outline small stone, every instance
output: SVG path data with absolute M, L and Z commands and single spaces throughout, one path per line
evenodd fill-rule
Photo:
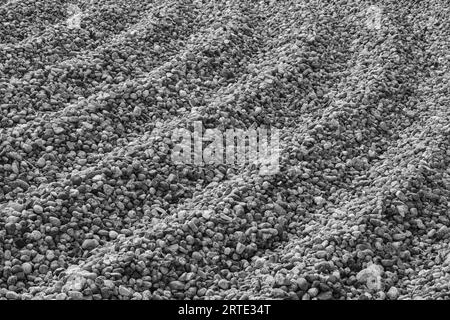
M 277 214 L 281 215 L 285 215 L 286 214 L 286 210 L 281 206 L 278 204 L 274 204 L 274 210 Z
M 398 199 L 403 202 L 407 201 L 407 198 L 403 192 L 399 190 L 400 191 L 395 192 L 397 193 L 395 194 Z
M 87 250 L 92 250 L 99 246 L 99 242 L 95 239 L 86 239 L 82 244 L 82 249 Z
M 17 212 L 21 213 L 23 209 L 24 211 L 24 205 L 16 202 L 9 202 L 9 207 L 16 211 Z M 18 222 L 19 218 L 14 216 L 16 218 L 13 218 L 18 220 L 16 221 L 12 221 L 14 222 Z
M 67 298 L 67 294 L 62 292 L 63 293 L 58 293 L 55 298 L 57 300 L 66 300 Z
M 12 291 L 8 291 L 7 293 L 6 291 L 6 298 L 9 300 L 19 300 L 20 298 L 19 294 L 16 294 L 18 293 Z
M 439 238 L 446 238 L 449 234 L 449 230 L 450 230 L 447 226 L 443 226 L 436 232 L 436 236 Z
M 33 268 L 31 264 L 27 262 L 25 263 L 23 263 L 22 266 L 23 272 L 27 275 L 32 273 Z
M 304 278 L 301 278 L 297 279 L 297 284 L 300 290 L 304 291 L 308 290 L 309 286 L 309 285 L 308 281 Z
M 218 282 L 218 286 L 222 289 L 225 290 L 229 288 L 229 281 L 225 280 L 226 279 L 222 279 Z
M 116 231 L 112 230 L 109 232 L 109 238 L 113 240 L 117 238 L 118 237 L 118 233 Z
M 396 265 L 396 259 L 382 259 L 381 262 L 382 266 L 386 267 L 390 267 L 394 266 L 395 263 Z
M 32 150 L 32 146 L 26 143 L 23 143 L 22 148 L 26 153 L 30 153 Z
M 17 179 L 13 182 L 15 183 L 10 184 L 15 188 L 18 187 L 26 191 L 26 189 L 27 191 L 30 187 L 29 183 L 28 183 L 21 179 Z
M 276 298 L 281 298 L 285 297 L 287 293 L 283 290 L 279 288 L 275 288 L 273 289 L 272 290 L 272 295 Z
M 169 287 L 173 290 L 183 290 L 185 286 L 181 281 L 175 280 L 177 281 L 172 281 L 169 283 Z
M 236 252 L 237 254 L 241 254 L 245 251 L 246 247 L 246 246 L 241 243 L 238 243 L 236 247 Z
M 314 201 L 316 204 L 316 205 L 320 207 L 324 205 L 326 201 L 325 200 L 325 199 L 319 196 L 315 197 L 314 196 Z
M 196 251 L 192 253 L 192 258 L 195 260 L 200 261 L 204 258 L 203 257 L 199 252 Z
M 393 234 L 392 238 L 396 241 L 401 241 L 405 239 L 406 237 L 407 236 L 403 233 L 396 233 L 398 234 Z
M 142 109 L 138 106 L 136 106 L 133 111 L 133 115 L 136 117 L 137 117 L 141 116 L 142 112 Z
M 255 264 L 255 268 L 259 268 L 258 269 L 263 267 L 266 262 L 267 261 L 263 258 L 258 258 L 257 260 L 256 258 Z
M 387 297 L 392 300 L 394 300 L 398 299 L 399 295 L 400 295 L 399 291 L 396 287 L 392 287 L 388 290 L 387 295 Z
M 65 131 L 64 128 L 62 128 L 58 126 L 57 126 L 53 128 L 54 133 L 57 135 L 61 134 Z
M 236 205 L 234 208 L 236 215 L 240 216 L 245 214 L 245 210 L 243 206 L 241 205 Z
M 37 241 L 41 239 L 42 237 L 42 236 L 41 232 L 37 230 L 33 230 L 30 234 L 30 236 L 33 240 Z
M 81 177 L 76 175 L 77 176 L 72 176 L 71 179 L 72 184 L 77 186 L 81 184 L 82 180 L 82 178 Z
M 67 293 L 70 300 L 82 300 L 83 298 L 83 293 L 76 291 L 70 291 Z
M 43 265 L 40 265 L 38 270 L 40 274 L 44 274 L 43 275 L 47 273 L 49 268 L 47 265 L 41 264 Z
M 431 229 L 427 234 L 427 235 L 429 238 L 433 238 L 437 232 L 437 230 L 435 229 Z
M 399 214 L 403 217 L 405 217 L 409 211 L 407 206 L 405 205 L 399 205 L 398 207 L 397 205 L 397 210 Z
M 315 297 L 317 296 L 319 292 L 318 288 L 313 287 L 315 288 L 310 288 L 307 292 L 310 297 Z
M 333 298 L 332 293 L 331 291 L 326 291 L 328 292 L 323 292 L 318 295 L 317 298 L 319 300 L 331 300 Z
M 16 230 L 16 225 L 17 224 L 13 223 L 10 222 L 5 224 L 5 229 L 8 234 L 14 234 Z
M 202 212 L 202 216 L 205 220 L 209 220 L 211 217 L 211 212 L 207 210 L 205 210 Z
M 94 128 L 94 127 L 91 123 L 87 122 L 82 122 L 82 126 L 88 130 L 93 130 Z
M 51 261 L 55 259 L 56 257 L 56 256 L 53 250 L 48 250 L 46 253 L 45 258 L 46 256 L 46 260 Z
M 190 227 L 192 231 L 197 232 L 198 230 L 198 228 L 194 221 L 193 222 L 192 220 L 188 222 L 188 226 Z
M 42 206 L 38 205 L 34 205 L 33 207 L 33 211 L 37 214 L 39 214 L 39 215 L 43 213 L 43 209 Z
M 357 132 L 355 136 L 357 141 L 360 142 L 362 141 L 363 137 L 362 133 L 361 132 Z
M 61 222 L 58 218 L 54 217 L 50 217 L 49 220 L 49 221 L 52 225 L 56 227 L 60 227 L 61 226 Z
M 375 285 L 377 285 L 382 274 L 383 270 L 382 266 L 374 264 L 371 264 L 366 268 L 360 271 L 356 276 L 357 281 L 362 284 L 364 284 L 370 288 L 368 289 L 374 289 L 376 288 L 371 288 Z
M 41 157 L 37 160 L 36 165 L 41 168 L 45 167 L 46 163 L 46 161 L 44 157 Z
M 118 290 L 120 295 L 125 297 L 129 297 L 132 296 L 132 291 L 124 286 L 120 285 Z
M 94 175 L 96 176 L 92 177 L 92 181 L 95 182 L 102 181 L 103 179 L 103 175 L 99 174 L 100 175 Z

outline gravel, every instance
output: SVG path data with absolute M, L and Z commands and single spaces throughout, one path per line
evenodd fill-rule
M 130 0 L 70 1 L 50 0 L 21 0 L 0 3 L 0 299 L 22 300 L 39 299 L 73 300 L 262 299 L 326 300 L 335 299 L 449 299 L 450 261 L 450 204 L 449 138 L 450 4 L 446 1 L 351 1 L 214 1 L 173 0 L 157 2 Z M 250 128 L 255 126 L 277 128 L 280 132 L 280 172 L 262 176 L 257 165 L 208 164 L 203 166 L 173 163 L 171 156 L 176 143 L 171 138 L 175 129 L 192 129 L 194 121 L 202 121 L 204 128 Z

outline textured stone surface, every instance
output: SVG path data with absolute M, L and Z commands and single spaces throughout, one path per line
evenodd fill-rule
M 450 31 L 448 27 L 449 1 L 389 1 L 378 7 L 367 1 L 190 1 L 180 0 L 151 3 L 139 0 L 91 1 L 69 8 L 65 1 L 40 0 L 30 1 L 3 1 L 0 5 L 0 291 L 0 299 L 251 299 L 448 299 L 449 247 L 449 118 Z M 210 164 L 202 166 L 174 163 L 171 158 L 175 145 L 172 136 L 175 129 L 192 129 L 194 121 L 202 121 L 204 128 L 278 128 L 280 133 L 279 173 L 264 176 L 257 164 Z

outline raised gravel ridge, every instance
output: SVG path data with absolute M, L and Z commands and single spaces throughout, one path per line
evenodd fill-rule
M 450 2 L 443 0 L 409 1 L 320 0 L 278 1 L 99 0 L 85 1 L 27 0 L 0 0 L 0 299 L 242 299 L 450 299 L 450 222 L 449 218 L 450 162 Z M 176 128 L 192 128 L 193 121 L 202 121 L 204 128 L 249 128 L 256 125 L 277 128 L 280 133 L 280 172 L 261 176 L 258 166 L 174 164 L 171 157 L 174 144 L 170 136 Z

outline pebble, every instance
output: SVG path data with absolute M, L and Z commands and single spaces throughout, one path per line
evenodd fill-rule
M 236 253 L 238 254 L 242 254 L 245 250 L 246 249 L 245 245 L 244 245 L 240 243 L 238 243 L 236 249 Z
M 108 234 L 110 239 L 115 240 L 113 239 L 117 239 L 118 235 L 118 233 L 116 231 L 112 230 L 108 232 L 110 233 Z
M 15 292 L 11 291 L 7 291 L 6 294 L 6 299 L 11 300 L 19 300 L 20 298 L 19 294 Z
M 87 250 L 92 250 L 99 246 L 99 242 L 95 239 L 87 239 L 83 241 L 82 245 L 82 249 Z
M 396 287 L 392 287 L 388 290 L 387 295 L 387 297 L 391 300 L 397 300 L 400 294 L 398 289 Z
M 40 168 L 41 168 L 45 167 L 46 163 L 46 159 L 43 157 L 42 157 L 38 159 L 36 163 L 36 165 Z
M 58 293 L 55 297 L 56 300 L 66 300 L 68 297 L 66 293 L 62 292 L 63 293 Z
M 319 294 L 319 290 L 316 288 L 310 288 L 307 292 L 309 296 L 314 298 L 315 297 Z
M 30 235 L 31 238 L 36 241 L 40 240 L 42 237 L 42 236 L 41 232 L 37 230 L 33 230 Z
M 38 205 L 34 205 L 33 207 L 33 211 L 37 214 L 39 214 L 39 215 L 43 213 L 43 209 L 42 206 Z
M 173 281 L 169 283 L 169 287 L 173 290 L 177 290 L 179 291 L 184 289 L 185 287 L 185 285 L 180 281 Z
M 221 289 L 226 290 L 229 288 L 229 281 L 225 280 L 226 279 L 221 279 L 218 283 L 218 285 Z
M 331 300 L 333 298 L 332 293 L 331 291 L 326 291 L 328 292 L 323 292 L 318 295 L 317 294 L 317 299 L 320 300 Z
M 326 202 L 325 199 L 319 196 L 320 197 L 314 197 L 314 202 L 315 202 L 317 206 L 323 206 L 325 203 Z
M 142 114 L 142 109 L 140 107 L 136 106 L 133 111 L 133 115 L 137 117 L 141 116 Z
M 68 291 L 68 293 L 67 294 L 70 300 L 83 300 L 84 296 L 83 298 L 83 293 L 76 291 Z
M 120 295 L 125 297 L 129 297 L 133 295 L 132 291 L 131 291 L 127 288 L 123 286 L 119 286 L 119 289 L 118 290 Z
M 308 281 L 304 278 L 301 278 L 297 279 L 297 284 L 299 289 L 303 291 L 307 291 L 309 287 L 309 285 Z
M 49 221 L 52 225 L 56 227 L 60 227 L 61 226 L 61 222 L 60 219 L 59 219 L 55 217 L 49 217 Z
M 33 266 L 29 263 L 23 263 L 22 266 L 23 271 L 26 275 L 31 274 L 33 270 Z

